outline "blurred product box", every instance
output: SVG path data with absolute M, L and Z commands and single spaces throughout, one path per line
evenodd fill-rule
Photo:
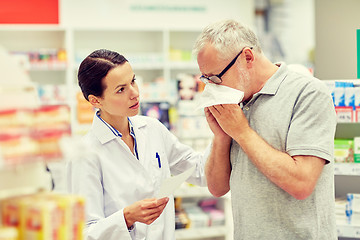
M 77 119 L 80 124 L 88 124 L 92 123 L 95 111 L 94 107 L 86 100 L 81 92 L 78 92 L 76 96 L 77 106 Z
M 0 111 L 0 129 L 1 134 L 17 134 L 21 133 L 28 132 L 31 126 L 33 126 L 34 122 L 34 111 L 31 109 L 7 109 L 9 110 L 4 110 Z
M 51 160 L 55 158 L 59 159 L 62 155 L 59 143 L 60 139 L 71 134 L 70 119 L 70 108 L 65 105 L 52 105 L 50 106 L 43 106 L 31 109 L 13 109 L 0 111 L 0 150 L 3 163 L 8 164 L 14 164 L 23 163 L 27 161 L 33 161 L 39 159 Z
M 336 221 L 337 225 L 347 225 L 348 223 L 348 217 L 346 216 L 347 200 L 346 198 L 336 198 L 335 201 L 335 211 Z
M 49 130 L 57 130 L 69 133 L 70 131 L 70 110 L 69 106 L 65 105 L 50 105 L 48 106 L 42 106 L 34 110 L 34 126 L 33 126 L 36 131 Z
M 225 216 L 224 211 L 217 208 L 218 201 L 219 200 L 214 198 L 210 198 L 208 199 L 203 199 L 203 200 L 199 202 L 199 205 L 203 211 L 209 215 L 210 219 L 210 226 L 221 226 L 225 224 Z
M 163 77 L 159 77 L 150 82 L 143 82 L 141 76 L 137 76 L 137 80 L 138 79 L 141 99 L 143 101 L 153 102 L 164 101 L 175 102 L 177 99 L 177 91 L 176 86 L 174 82 L 166 82 Z
M 223 211 L 218 209 L 213 208 L 209 207 L 211 208 L 203 208 L 203 211 L 207 213 L 209 213 L 208 214 L 210 218 L 210 226 L 223 226 L 225 223 L 225 215 Z
M 175 229 L 180 229 L 189 228 L 190 226 L 190 221 L 185 211 L 183 210 L 178 210 L 180 211 L 175 211 Z
M 140 105 L 140 110 L 142 115 L 152 117 L 157 119 L 169 129 L 170 129 L 170 123 L 169 114 L 170 104 L 166 101 L 162 101 L 164 102 L 141 102 Z
M 177 133 L 175 134 L 180 138 L 185 138 L 183 139 L 190 138 L 202 138 L 210 138 L 212 137 L 212 133 L 206 121 L 206 118 L 202 116 L 180 116 L 177 121 L 176 124 Z M 193 134 L 196 133 L 196 135 Z
M 42 48 L 34 51 L 13 51 L 9 53 L 20 62 L 22 66 L 27 67 L 24 69 L 45 69 L 43 70 L 52 69 L 59 69 L 61 70 L 67 68 L 67 53 L 65 49 L 46 48 Z
M 0 227 L 0 240 L 18 240 L 18 230 L 16 228 L 12 227 Z
M 354 141 L 351 139 L 335 139 L 334 142 L 334 158 L 335 162 L 354 162 Z
M 43 85 L 39 85 L 37 86 L 37 90 L 40 101 L 42 105 L 53 105 L 66 104 L 67 100 L 67 93 L 68 95 L 67 87 L 65 84 L 61 84 L 57 85 L 53 84 L 47 84 Z
M 48 194 L 38 194 L 12 198 L 1 201 L 1 217 L 3 225 L 17 228 L 19 235 L 19 240 L 82 240 L 84 236 L 82 236 L 85 223 L 84 214 L 84 206 L 85 202 L 83 198 L 78 196 L 55 194 L 50 193 Z
M 193 100 L 195 96 L 198 92 L 198 88 L 199 82 L 197 75 L 182 73 L 183 74 L 179 74 L 176 76 L 179 99 L 180 100 Z
M 360 122 L 360 88 L 358 83 L 356 80 L 352 80 L 343 81 L 340 80 L 336 81 L 325 81 L 331 92 L 337 116 L 337 122 Z
M 348 193 L 347 196 L 347 200 L 346 211 L 345 211 L 347 219 L 347 223 L 350 225 L 355 226 L 360 226 L 360 194 L 352 193 Z
M 199 206 L 192 204 L 184 204 L 183 208 L 187 215 L 187 216 L 190 221 L 190 228 L 198 228 L 209 227 L 210 225 L 210 218 L 208 214 L 203 211 L 202 210 Z
M 360 194 L 352 193 L 348 193 L 347 195 L 347 199 L 349 206 L 353 211 L 360 212 Z
M 190 226 L 190 221 L 186 213 L 183 209 L 182 202 L 183 199 L 181 197 L 177 197 L 173 200 L 175 200 L 175 229 L 180 229 L 189 228 Z
M 354 140 L 354 162 L 356 163 L 360 163 L 360 137 L 355 137 Z
M 24 162 L 28 159 L 33 159 L 37 158 L 37 155 L 39 151 L 39 148 L 36 141 L 28 135 L 24 134 L 0 134 L 0 150 L 3 160 L 5 164 L 16 164 Z

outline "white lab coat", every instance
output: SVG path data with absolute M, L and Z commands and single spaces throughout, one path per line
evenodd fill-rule
M 160 217 L 150 225 L 136 222 L 133 230 L 129 232 L 124 219 L 123 211 L 124 207 L 128 206 L 139 200 L 155 197 L 163 179 L 181 173 L 196 164 L 196 169 L 188 182 L 202 186 L 206 186 L 204 167 L 209 147 L 204 154 L 196 153 L 189 147 L 180 143 L 172 133 L 156 119 L 143 116 L 130 117 L 136 137 L 139 161 L 120 137 L 117 137 L 95 114 L 92 127 L 88 134 L 83 139 L 90 152 L 84 153 L 80 159 L 73 159 L 67 163 L 67 184 L 69 192 L 86 196 L 86 239 L 117 240 L 137 239 L 156 240 L 168 240 L 175 239 L 175 214 L 173 196 L 171 196 L 167 205 Z M 160 157 L 161 167 L 160 169 L 156 152 Z

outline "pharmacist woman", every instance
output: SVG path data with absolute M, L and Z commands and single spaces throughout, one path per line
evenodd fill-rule
M 83 60 L 79 68 L 78 75 L 79 85 L 85 98 L 98 110 L 94 116 L 91 130 L 82 138 L 87 150 L 80 159 L 73 159 L 67 163 L 67 186 L 70 193 L 83 195 L 86 200 L 86 227 L 85 231 L 86 239 L 117 240 L 133 239 L 160 240 L 168 240 L 175 239 L 175 219 L 174 200 L 172 196 L 159 199 L 155 198 L 161 183 L 165 178 L 181 173 L 195 165 L 195 171 L 187 181 L 197 185 L 206 186 L 204 167 L 207 154 L 196 153 L 189 147 L 180 143 L 157 119 L 139 115 L 139 91 L 135 75 L 129 63 L 125 57 L 116 52 L 103 49 L 93 52 Z

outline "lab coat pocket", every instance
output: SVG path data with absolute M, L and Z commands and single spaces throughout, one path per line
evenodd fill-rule
M 165 154 L 161 151 L 155 151 L 153 155 L 150 160 L 151 162 L 151 170 L 153 179 L 157 190 L 160 186 L 160 185 L 164 178 L 166 178 L 166 174 L 168 167 L 167 160 Z

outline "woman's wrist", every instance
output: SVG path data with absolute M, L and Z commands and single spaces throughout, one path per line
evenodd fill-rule
M 131 230 L 132 230 L 133 226 L 133 225 L 135 222 L 135 221 L 131 219 L 131 214 L 129 210 L 128 211 L 128 207 L 126 207 L 126 209 L 125 207 L 123 211 L 125 222 L 126 224 L 128 229 Z

